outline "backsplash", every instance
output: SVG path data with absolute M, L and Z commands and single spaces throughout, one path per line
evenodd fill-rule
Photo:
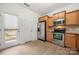
M 71 27 L 66 27 L 66 32 L 68 32 L 71 33 L 69 32 L 74 33 L 79 33 L 79 27 L 75 26 Z

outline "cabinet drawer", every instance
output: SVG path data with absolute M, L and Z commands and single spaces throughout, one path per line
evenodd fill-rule
M 71 34 L 67 34 L 64 36 L 75 37 L 77 35 Z

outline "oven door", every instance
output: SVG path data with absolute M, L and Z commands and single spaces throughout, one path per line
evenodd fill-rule
M 62 33 L 54 32 L 53 34 L 53 38 L 56 40 L 63 40 L 63 38 Z
M 54 37 L 53 42 L 54 43 L 56 44 L 64 47 L 64 33 L 54 32 L 53 35 L 53 39 Z

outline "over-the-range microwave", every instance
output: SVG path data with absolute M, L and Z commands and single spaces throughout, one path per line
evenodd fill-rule
M 58 24 L 62 25 L 65 24 L 65 20 L 62 18 L 60 19 L 58 19 L 54 20 L 54 25 L 60 25 Z

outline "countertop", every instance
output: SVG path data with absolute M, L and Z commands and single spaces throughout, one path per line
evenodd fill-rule
M 70 32 L 66 32 L 66 34 L 72 34 L 79 35 L 79 33 Z

